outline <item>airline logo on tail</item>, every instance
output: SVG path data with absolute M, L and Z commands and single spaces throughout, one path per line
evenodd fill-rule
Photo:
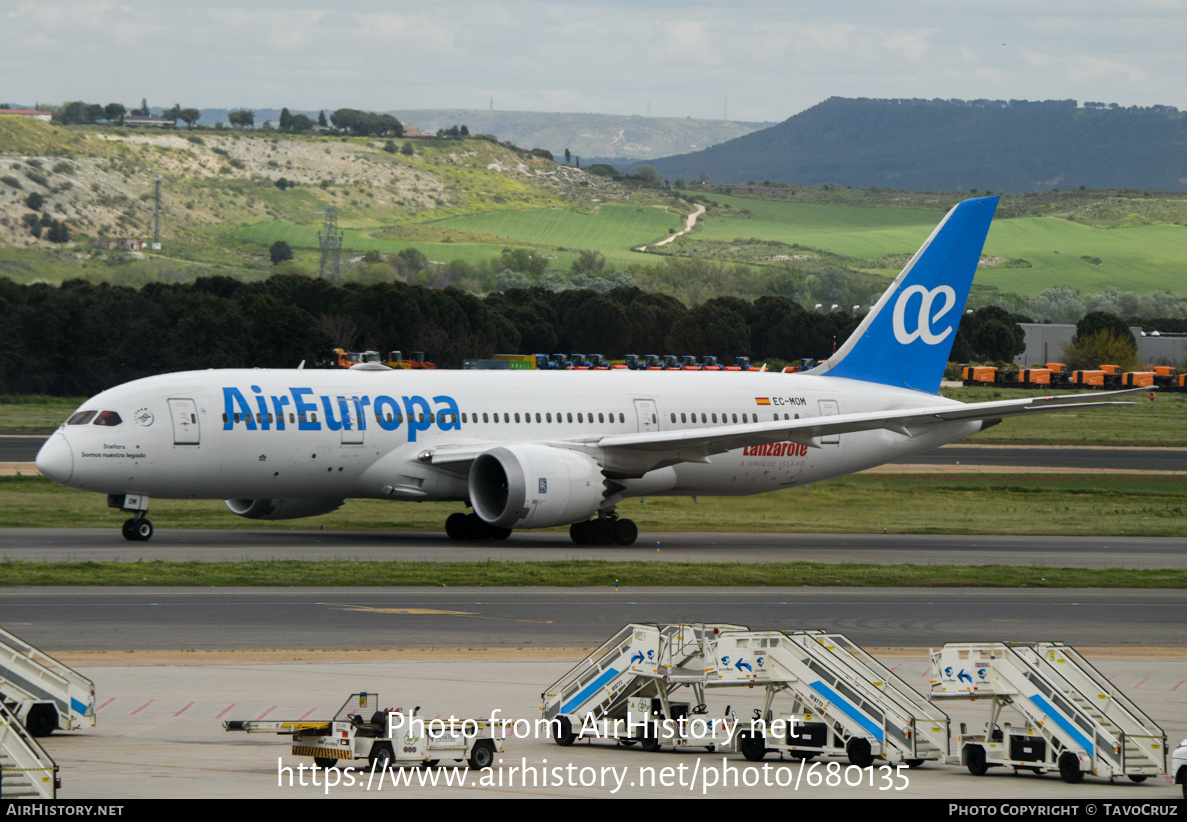
M 997 202 L 997 196 L 963 201 L 952 209 L 879 300 L 850 338 L 825 363 L 810 372 L 937 393 Z
M 896 302 L 893 314 L 893 329 L 895 338 L 903 345 L 909 344 L 918 338 L 929 345 L 936 345 L 946 339 L 953 329 L 953 324 L 949 324 L 939 335 L 933 333 L 931 325 L 949 312 L 956 302 L 956 294 L 952 287 L 943 284 L 929 291 L 925 286 L 916 284 L 905 289 Z M 916 294 L 922 294 L 922 299 L 919 308 L 916 329 L 908 334 L 905 324 L 905 317 L 910 299 Z M 930 312 L 937 295 L 943 295 L 945 302 L 934 315 Z

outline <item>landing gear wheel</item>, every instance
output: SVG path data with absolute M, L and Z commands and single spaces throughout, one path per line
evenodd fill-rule
M 135 519 L 129 517 L 122 525 L 122 534 L 125 539 L 129 541 L 136 541 L 135 527 L 136 523 Z
M 851 763 L 856 766 L 864 768 L 870 766 L 873 762 L 873 757 L 869 741 L 863 738 L 851 738 L 846 746 L 846 752 Z
M 325 769 L 337 768 L 337 759 L 333 757 L 314 756 L 314 761 L 316 766 Z
M 968 748 L 966 758 L 968 771 L 973 775 L 981 776 L 988 772 L 988 768 L 987 757 L 984 749 L 978 746 Z
M 558 745 L 566 747 L 571 746 L 576 739 L 576 735 L 572 729 L 572 724 L 568 717 L 561 716 L 558 722 L 558 732 L 555 740 Z
M 458 540 L 465 539 L 467 520 L 467 516 L 462 513 L 454 513 L 447 518 L 445 524 L 445 530 L 450 539 Z
M 589 521 L 573 523 L 570 527 L 570 535 L 571 539 L 575 544 L 582 545 L 591 544 Z
M 638 529 L 636 525 L 632 520 L 623 518 L 614 521 L 613 530 L 613 534 L 614 542 L 619 545 L 625 546 L 633 544 L 636 540 L 638 535 Z
M 58 726 L 58 718 L 56 710 L 50 705 L 37 705 L 30 709 L 25 721 L 25 726 L 32 737 L 49 737 Z
M 136 535 L 135 538 L 138 541 L 148 541 L 152 536 L 154 531 L 152 523 L 147 519 L 141 519 L 135 522 L 134 530 Z
M 390 746 L 386 744 L 374 746 L 369 757 L 369 763 L 373 771 L 385 772 L 392 767 L 394 758 L 392 750 Z
M 765 745 L 765 741 L 759 736 L 755 734 L 746 734 L 739 739 L 739 748 L 746 760 L 754 762 L 761 761 L 765 756 L 767 752 Z
M 495 756 L 495 748 L 494 743 L 490 740 L 481 740 L 475 744 L 467 763 L 471 769 L 478 770 L 489 769 L 493 764 Z
M 614 543 L 614 538 L 615 532 L 614 525 L 614 521 L 602 518 L 590 521 L 591 526 L 590 531 L 593 537 L 592 544 L 599 545 L 609 545 Z
M 490 539 L 497 540 L 504 540 L 510 537 L 512 533 L 512 529 L 495 526 L 489 526 L 490 532 Z

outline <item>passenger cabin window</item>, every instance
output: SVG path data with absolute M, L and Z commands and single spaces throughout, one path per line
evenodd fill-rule
M 98 413 L 94 411 L 79 411 L 73 415 L 68 419 L 66 424 L 71 425 L 80 425 L 87 424 Z
M 117 426 L 122 423 L 122 419 L 118 413 L 113 411 L 101 411 L 95 418 L 92 424 L 104 426 Z

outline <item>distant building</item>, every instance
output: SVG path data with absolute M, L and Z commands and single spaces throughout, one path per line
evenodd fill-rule
M 172 127 L 175 126 L 175 121 L 158 115 L 138 115 L 126 114 L 123 118 L 123 125 L 128 126 Z
M 39 110 L 17 109 L 0 109 L 0 115 L 13 115 L 33 117 L 35 119 L 42 120 L 48 122 L 52 120 L 52 112 Z
M 1071 342 L 1076 333 L 1076 326 L 1071 324 L 1020 323 L 1024 336 L 1025 351 L 1013 360 L 1016 365 L 1027 367 L 1034 363 L 1058 362 L 1062 360 L 1063 346 Z M 1141 364 L 1176 365 L 1187 359 L 1187 335 L 1154 333 L 1146 335 L 1139 326 L 1129 327 L 1138 348 L 1138 359 Z
M 93 239 L 90 243 L 91 247 L 112 250 L 141 250 L 145 248 L 147 244 L 144 240 L 133 238 L 120 238 L 116 239 Z

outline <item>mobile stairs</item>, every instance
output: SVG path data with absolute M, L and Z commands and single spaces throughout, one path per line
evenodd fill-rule
M 771 751 L 808 761 L 816 756 L 847 756 L 853 765 L 867 768 L 876 758 L 917 768 L 925 761 L 942 761 L 949 753 L 949 717 L 894 672 L 843 635 L 816 630 L 723 632 L 711 640 L 709 651 L 709 686 L 745 685 L 765 688 L 765 702 L 750 721 L 737 722 L 730 747 L 752 761 L 760 760 Z M 774 716 L 774 699 L 780 695 L 791 696 L 791 710 Z
M 1066 782 L 1079 783 L 1087 772 L 1112 779 L 1123 775 L 1136 783 L 1165 772 L 1166 738 L 1164 731 L 1074 649 L 1060 642 L 992 643 L 950 643 L 931 653 L 931 698 L 989 699 L 991 713 L 983 731 L 969 734 L 963 723 L 951 764 L 965 765 L 973 775 L 983 775 L 990 767 L 1001 766 L 1041 773 L 1056 769 Z M 1023 720 L 1021 726 L 1001 721 L 1006 707 Z
M 11 799 L 56 799 L 56 790 L 60 787 L 58 767 L 54 761 L 14 714 L 4 704 L 0 702 L 0 797 Z
M 541 713 L 558 745 L 568 746 L 578 739 L 605 739 L 629 746 L 639 742 L 644 750 L 657 750 L 662 744 L 713 748 L 724 740 L 725 719 L 696 723 L 700 733 L 690 733 L 688 719 L 705 713 L 705 651 L 711 638 L 725 631 L 745 630 L 744 626 L 728 624 L 629 624 L 562 676 L 541 695 Z M 671 699 L 681 687 L 692 689 L 693 701 L 682 702 Z M 660 733 L 655 723 L 665 723 L 664 732 Z
M 49 736 L 55 729 L 70 730 L 95 726 L 95 687 L 91 680 L 5 630 L 0 629 L 0 699 L 9 711 L 16 715 L 33 737 Z

